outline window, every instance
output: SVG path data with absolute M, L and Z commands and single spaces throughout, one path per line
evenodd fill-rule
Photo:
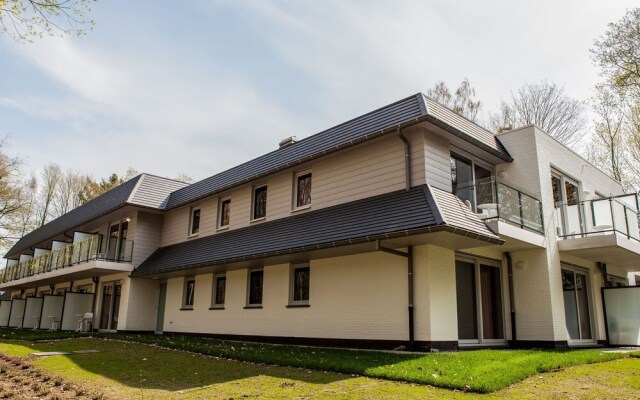
M 192 309 L 194 305 L 195 280 L 195 278 L 186 278 L 184 286 L 183 304 L 182 309 Z
M 249 306 L 258 306 L 262 304 L 263 290 L 263 277 L 264 275 L 263 270 L 251 270 L 249 276 L 248 300 L 247 302 Z
M 311 188 L 312 174 L 309 172 L 304 172 L 296 175 L 295 186 L 295 204 L 296 208 L 308 206 L 311 204 Z
M 253 204 L 252 219 L 255 220 L 265 218 L 266 214 L 267 194 L 267 185 L 254 188 L 253 197 Z
M 290 302 L 293 305 L 307 305 L 309 301 L 310 273 L 310 269 L 309 265 L 305 264 L 306 265 L 293 266 L 291 275 Z
M 201 213 L 201 209 L 199 208 L 193 208 L 191 211 L 190 222 L 189 235 L 197 235 L 199 232 L 200 219 Z
M 226 277 L 223 273 L 219 275 L 214 275 L 213 294 L 212 304 L 212 308 L 223 308 L 225 301 L 226 281 Z
M 222 199 L 220 203 L 219 216 L 220 214 L 219 221 L 219 228 L 223 228 L 228 226 L 230 222 L 230 209 L 231 199 Z
M 492 180 L 492 170 L 481 166 L 476 162 L 451 152 L 450 157 L 452 192 L 464 202 L 468 202 L 474 211 L 478 205 L 488 205 L 495 203 L 494 188 Z
M 558 232 L 561 236 L 578 234 L 582 232 L 582 228 L 584 216 L 580 206 L 580 193 L 579 184 L 575 181 L 552 170 L 551 180 L 553 197 L 556 209 L 556 225 Z

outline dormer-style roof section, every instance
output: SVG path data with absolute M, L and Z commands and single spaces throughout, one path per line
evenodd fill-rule
M 22 237 L 7 253 L 5 258 L 11 258 L 28 249 L 107 214 L 127 205 L 131 205 L 155 209 L 162 209 L 166 203 L 170 193 L 187 185 L 186 183 L 147 174 L 141 174 L 129 180 L 109 191 L 67 213 Z
M 314 159 L 396 131 L 424 121 L 428 121 L 474 145 L 508 162 L 513 160 L 502 145 L 492 133 L 428 98 L 422 92 L 406 98 L 281 148 L 225 171 L 202 180 L 171 194 L 165 209 L 172 209 L 242 184 Z
M 420 185 L 412 188 L 384 194 L 259 224 L 159 248 L 131 274 L 135 277 L 151 276 L 196 268 L 245 261 L 370 242 L 380 239 L 389 239 L 434 232 L 448 232 L 492 244 L 503 244 L 503 240 L 496 235 L 454 195 L 440 191 L 436 197 L 428 185 Z M 446 203 L 444 216 L 439 201 Z

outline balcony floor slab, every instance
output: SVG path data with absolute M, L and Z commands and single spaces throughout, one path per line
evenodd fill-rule
M 627 272 L 631 272 L 640 270 L 640 242 L 628 238 L 622 234 L 614 233 L 608 234 L 594 234 L 584 237 L 578 237 L 562 239 L 558 239 L 558 244 L 559 250 L 592 261 L 605 263 L 609 266 L 619 268 Z

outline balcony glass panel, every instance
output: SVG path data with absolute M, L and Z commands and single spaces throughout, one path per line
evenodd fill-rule
M 454 187 L 454 194 L 464 201 L 468 199 L 470 207 L 484 220 L 499 219 L 514 225 L 541 233 L 543 232 L 542 206 L 540 200 L 535 197 L 502 182 L 493 177 L 473 181 L 472 182 L 462 183 Z
M 106 245 L 102 245 L 102 236 L 96 235 L 79 242 L 73 243 L 43 255 L 6 268 L 1 275 L 3 283 L 61 269 L 82 263 L 94 260 L 102 260 L 127 263 L 131 262 L 133 250 L 133 242 L 131 241 L 117 238 L 109 240 Z M 103 246 L 106 250 L 101 252 Z
M 635 194 L 630 194 L 611 198 L 587 200 L 573 205 L 562 203 L 556 205 L 556 219 L 559 236 L 567 238 L 618 233 L 634 240 L 640 240 L 640 228 L 638 222 L 638 212 L 636 203 Z

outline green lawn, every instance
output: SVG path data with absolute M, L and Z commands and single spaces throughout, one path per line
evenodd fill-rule
M 629 356 L 621 353 L 604 353 L 598 350 L 545 351 L 535 350 L 484 350 L 423 354 L 415 354 L 271 345 L 214 340 L 187 336 L 134 335 L 118 334 L 101 337 L 147 344 L 229 359 L 272 365 L 285 366 L 366 376 L 376 378 L 431 385 L 446 388 L 486 393 L 502 389 L 533 375 L 568 367 L 612 360 Z M 26 340 L 45 339 L 56 333 L 7 330 L 1 330 L 0 337 L 7 339 L 20 339 L 22 334 Z M 60 341 L 53 346 L 63 346 L 83 341 Z M 69 333 L 59 333 L 60 337 Z
M 98 389 L 110 398 L 124 399 L 143 398 L 174 399 L 245 398 L 333 398 L 356 399 L 381 398 L 507 398 L 511 399 L 532 398 L 640 398 L 640 359 L 626 358 L 610 362 L 579 366 L 548 374 L 536 374 L 520 383 L 491 394 L 477 394 L 393 381 L 304 369 L 234 361 L 179 351 L 166 350 L 153 346 L 94 338 L 78 338 L 48 342 L 0 341 L 0 353 L 26 358 L 37 367 L 66 380 Z M 424 361 L 428 359 L 441 365 L 451 363 L 446 357 L 485 352 L 465 352 L 453 354 L 426 355 L 407 362 L 419 364 L 398 366 L 398 370 L 431 372 Z M 100 353 L 75 354 L 42 358 L 28 356 L 35 351 L 69 351 L 99 349 Z M 454 357 L 458 361 L 463 359 Z

